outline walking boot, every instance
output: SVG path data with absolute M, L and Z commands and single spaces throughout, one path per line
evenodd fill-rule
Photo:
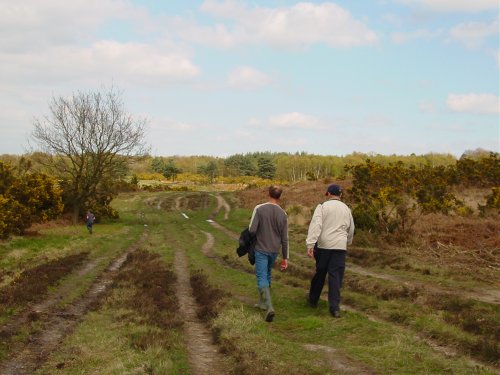
M 274 318 L 275 314 L 272 304 L 270 290 L 267 286 L 267 288 L 263 288 L 264 296 L 267 309 L 265 315 L 265 321 L 268 322 L 272 322 Z
M 258 308 L 262 310 L 267 310 L 267 306 L 264 294 L 263 288 L 259 288 L 259 302 L 253 306 L 257 308 Z

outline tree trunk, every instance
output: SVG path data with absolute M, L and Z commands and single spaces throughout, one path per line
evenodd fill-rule
M 76 203 L 73 205 L 72 220 L 73 225 L 77 225 L 78 224 L 79 210 L 80 209 L 79 204 Z

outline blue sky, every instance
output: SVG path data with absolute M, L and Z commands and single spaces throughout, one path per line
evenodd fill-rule
M 439 0 L 305 1 L 271 0 L 263 1 L 215 0 L 198 1 L 106 0 L 0 0 L 0 130 L 0 153 L 24 153 L 35 119 L 48 115 L 48 104 L 52 96 L 67 96 L 77 91 L 100 90 L 113 86 L 123 91 L 126 109 L 134 115 L 148 120 L 148 139 L 153 155 L 207 155 L 220 156 L 257 151 L 303 152 L 327 155 L 344 155 L 355 151 L 388 154 L 450 153 L 459 156 L 465 151 L 480 148 L 500 152 L 500 88 L 499 4 L 497 0 Z

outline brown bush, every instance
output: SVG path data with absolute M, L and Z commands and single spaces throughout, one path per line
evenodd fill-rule
M 345 194 L 344 198 L 348 200 L 348 195 L 347 190 L 352 186 L 352 182 L 349 180 L 332 180 L 327 182 L 319 181 L 300 182 L 285 186 L 281 199 L 281 206 L 286 209 L 291 206 L 300 205 L 311 209 L 311 214 L 316 205 L 323 202 L 326 197 L 324 195 L 329 184 L 335 183 L 341 185 L 344 189 Z M 256 205 L 265 201 L 268 199 L 268 187 L 256 188 L 248 189 L 237 192 L 242 207 L 250 209 Z
M 178 300 L 175 293 L 175 283 L 176 279 L 175 275 L 162 260 L 160 256 L 143 250 L 137 250 L 129 255 L 122 269 L 113 284 L 114 288 L 119 287 L 133 290 L 134 292 L 130 297 L 122 301 L 123 305 L 138 312 L 150 324 L 165 328 L 171 328 L 181 326 L 182 322 L 178 314 Z
M 11 306 L 40 301 L 46 295 L 48 288 L 70 272 L 87 258 L 89 252 L 81 252 L 83 253 L 74 254 L 45 263 L 23 271 L 12 283 L 0 290 L 0 304 L 6 306 Z
M 225 292 L 220 289 L 211 286 L 208 281 L 207 277 L 202 270 L 197 270 L 192 272 L 190 279 L 190 283 L 193 290 L 193 294 L 198 305 L 197 315 L 202 321 L 207 322 L 217 317 L 219 308 L 224 298 Z

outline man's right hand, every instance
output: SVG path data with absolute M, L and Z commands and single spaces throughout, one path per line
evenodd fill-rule
M 307 254 L 311 259 L 314 255 L 314 248 L 307 248 Z

